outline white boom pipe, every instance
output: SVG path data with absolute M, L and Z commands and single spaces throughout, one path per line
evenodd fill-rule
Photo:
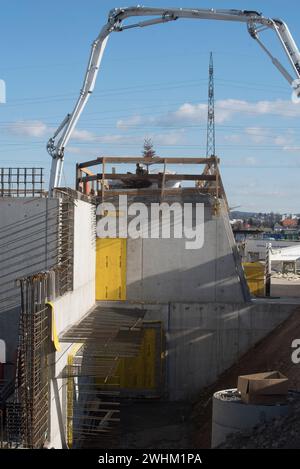
M 298 79 L 296 93 L 300 93 L 300 53 L 294 40 L 286 24 L 282 20 L 266 18 L 256 11 L 238 10 L 230 10 L 171 8 L 151 8 L 138 6 L 126 8 L 117 8 L 110 11 L 107 24 L 102 29 L 99 35 L 93 43 L 82 89 L 79 97 L 71 114 L 67 115 L 47 144 L 47 150 L 52 157 L 52 161 L 49 185 L 49 192 L 60 186 L 61 181 L 65 148 L 90 96 L 93 91 L 109 35 L 113 32 L 118 32 L 136 27 L 144 27 L 176 20 L 181 18 L 192 19 L 198 19 L 217 20 L 246 23 L 252 37 L 257 40 L 277 68 L 290 83 L 295 83 L 294 79 L 278 60 L 271 54 L 258 38 L 258 25 L 273 29 L 276 33 L 295 73 L 295 80 Z M 131 17 L 148 17 L 159 17 L 133 24 L 123 26 L 122 22 Z

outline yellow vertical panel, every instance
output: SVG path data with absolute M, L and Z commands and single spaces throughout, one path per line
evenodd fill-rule
M 256 296 L 264 296 L 264 289 L 265 285 L 264 270 L 265 269 L 263 264 L 259 262 L 255 262 L 251 263 L 246 261 L 243 265 L 245 276 L 251 293 Z
M 96 243 L 96 300 L 126 300 L 126 239 L 122 238 L 110 239 L 106 238 L 106 239 L 97 238 Z
M 156 338 L 157 330 L 153 328 L 145 329 L 140 353 L 135 357 L 121 358 L 119 364 L 117 372 L 120 377 L 120 387 L 128 389 L 154 389 L 156 385 L 156 369 L 157 365 L 156 360 L 157 354 L 159 351 L 155 348 L 161 344 L 156 344 Z
M 67 440 L 68 448 L 71 448 L 73 444 L 73 426 L 74 404 L 74 380 L 72 367 L 74 362 L 74 358 L 76 354 L 79 350 L 82 347 L 83 343 L 77 343 L 72 346 L 70 351 L 67 357 L 67 368 L 68 372 L 67 383 L 67 417 L 66 426 Z
M 66 434 L 67 432 L 67 443 L 69 448 L 71 448 L 73 443 L 73 417 L 74 395 L 74 381 L 72 377 L 68 375 L 67 382 L 67 418 L 66 423 L 67 429 Z M 71 370 L 73 363 L 74 356 L 70 355 L 68 355 L 67 363 L 69 371 L 71 371 Z
M 145 358 L 145 374 L 144 378 L 145 382 L 145 388 L 155 388 L 156 384 L 156 378 L 155 380 L 156 370 L 156 329 L 145 329 L 145 350 L 144 354 Z
M 137 356 L 133 357 L 121 357 L 118 359 L 118 363 L 115 375 L 110 378 L 105 383 L 103 379 L 97 378 L 96 382 L 100 386 L 104 384 L 109 385 L 114 385 L 118 384 L 123 389 L 139 391 L 140 390 L 155 390 L 161 385 L 162 373 L 162 332 L 161 328 L 155 327 L 146 327 L 143 331 L 143 337 L 140 349 Z

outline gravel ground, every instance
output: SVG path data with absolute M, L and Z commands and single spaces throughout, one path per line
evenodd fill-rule
M 219 449 L 292 449 L 300 449 L 300 393 L 297 399 L 292 402 L 290 413 L 288 416 L 277 418 L 270 422 L 258 425 L 253 430 L 241 433 L 241 432 L 228 436 L 225 442 L 219 446 Z

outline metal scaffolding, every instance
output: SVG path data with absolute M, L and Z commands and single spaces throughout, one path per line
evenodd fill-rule
M 41 197 L 46 195 L 44 188 L 44 179 L 43 168 L 0 168 L 0 197 Z
M 49 379 L 48 360 L 50 333 L 48 308 L 46 304 L 47 290 L 47 274 L 40 274 L 19 280 L 21 288 L 21 312 L 19 328 L 19 338 L 17 358 L 15 389 L 14 395 L 7 406 L 7 439 L 10 444 L 18 444 L 26 448 L 42 448 L 48 436 L 49 422 Z

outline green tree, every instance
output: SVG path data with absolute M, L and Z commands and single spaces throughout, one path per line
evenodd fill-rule
M 142 153 L 144 157 L 149 158 L 153 158 L 156 154 L 155 149 L 154 151 L 152 140 L 149 138 L 145 138 L 144 141 L 143 151 Z

